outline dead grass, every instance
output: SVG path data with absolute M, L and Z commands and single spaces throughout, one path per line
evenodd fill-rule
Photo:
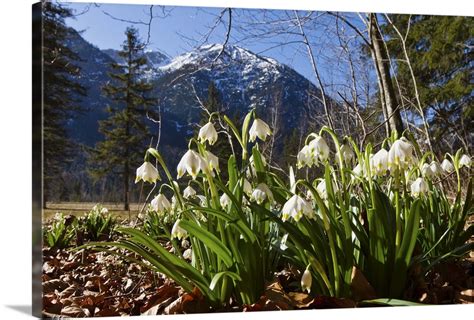
M 96 203 L 76 202 L 60 202 L 56 203 L 47 203 L 46 209 L 43 209 L 43 213 L 42 218 L 43 223 L 47 222 L 53 218 L 56 213 L 60 212 L 66 215 L 82 216 L 91 210 Z M 101 203 L 101 205 L 107 208 L 112 215 L 116 217 L 120 220 L 127 220 L 131 218 L 133 219 L 137 217 L 139 210 L 141 207 L 138 203 L 130 204 L 130 211 L 123 210 L 123 204 L 119 203 Z

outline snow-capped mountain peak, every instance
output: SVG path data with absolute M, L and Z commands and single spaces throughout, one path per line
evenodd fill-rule
M 228 44 L 223 48 L 223 44 L 208 44 L 195 49 L 180 55 L 172 59 L 170 63 L 160 67 L 159 70 L 163 72 L 172 72 L 189 65 L 198 65 L 204 68 L 209 67 L 219 67 L 223 65 L 227 68 L 229 64 L 245 65 L 247 70 L 255 68 L 264 69 L 268 69 L 268 71 L 276 71 L 281 66 L 275 59 L 260 56 L 246 49 L 233 45 Z

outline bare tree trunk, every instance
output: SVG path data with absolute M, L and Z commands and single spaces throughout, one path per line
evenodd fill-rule
M 369 21 L 369 34 L 372 45 L 372 55 L 379 79 L 379 85 L 381 96 L 385 100 L 381 103 L 385 105 L 385 118 L 388 122 L 391 131 L 396 131 L 400 136 L 403 131 L 403 125 L 391 77 L 390 72 L 390 65 L 388 55 L 383 45 L 383 40 L 377 22 L 376 14 L 371 13 L 368 15 Z

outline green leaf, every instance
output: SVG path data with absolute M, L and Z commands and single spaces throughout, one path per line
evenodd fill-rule
M 234 284 L 236 281 L 240 281 L 242 280 L 240 276 L 237 274 L 233 272 L 228 271 L 225 271 L 215 274 L 209 286 L 210 290 L 214 290 L 220 279 L 224 277 L 228 277 L 234 281 Z
M 195 237 L 201 241 L 210 249 L 224 262 L 227 267 L 231 267 L 233 263 L 233 259 L 230 250 L 214 235 L 208 231 L 204 229 L 195 223 L 191 221 L 185 220 L 181 220 L 180 226 L 186 230 Z
M 397 299 L 383 298 L 379 298 L 381 299 L 365 300 L 362 301 L 357 305 L 362 306 L 375 306 L 379 305 L 390 306 L 426 306 L 426 304 L 422 304 L 404 300 Z

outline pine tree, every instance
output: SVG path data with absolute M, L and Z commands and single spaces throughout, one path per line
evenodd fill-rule
M 71 161 L 74 150 L 77 146 L 68 136 L 66 128 L 67 122 L 82 110 L 78 103 L 81 96 L 85 94 L 85 90 L 74 78 L 80 74 L 80 68 L 74 64 L 80 58 L 64 44 L 71 32 L 65 24 L 64 19 L 72 16 L 72 12 L 59 4 L 46 1 L 42 3 L 43 25 L 43 45 L 42 49 L 43 57 L 43 150 L 44 167 L 43 176 L 44 181 L 43 196 L 43 206 L 46 206 L 46 202 L 53 192 L 61 189 L 61 174 L 67 165 Z
M 109 74 L 111 81 L 103 87 L 103 92 L 114 104 L 107 107 L 109 117 L 99 122 L 99 131 L 104 135 L 105 139 L 97 143 L 91 155 L 92 168 L 90 172 L 95 179 L 108 177 L 120 179 L 122 184 L 121 188 L 125 210 L 129 210 L 130 191 L 130 184 L 136 169 L 143 160 L 143 153 L 149 141 L 147 141 L 150 136 L 149 130 L 144 121 L 147 110 L 155 103 L 155 99 L 149 96 L 152 86 L 141 77 L 146 69 L 147 61 L 143 51 L 144 45 L 140 39 L 137 28 L 127 28 L 125 33 L 126 37 L 119 55 L 125 63 L 114 63 L 110 66 L 115 72 Z
M 422 107 L 430 125 L 430 132 L 438 150 L 443 149 L 439 144 L 443 138 L 460 136 L 464 137 L 464 147 L 472 147 L 473 140 L 469 130 L 474 126 L 473 95 L 474 85 L 472 81 L 472 67 L 474 18 L 468 17 L 427 16 L 389 15 L 390 19 L 404 37 L 405 36 L 407 52 L 416 81 Z M 393 59 L 397 59 L 397 76 L 404 98 L 409 100 L 408 106 L 416 106 L 415 91 L 409 67 L 405 61 L 405 57 L 400 39 L 395 30 L 388 23 L 382 28 L 388 39 L 387 44 Z M 450 146 L 455 149 L 461 146 L 455 137 L 454 142 Z

